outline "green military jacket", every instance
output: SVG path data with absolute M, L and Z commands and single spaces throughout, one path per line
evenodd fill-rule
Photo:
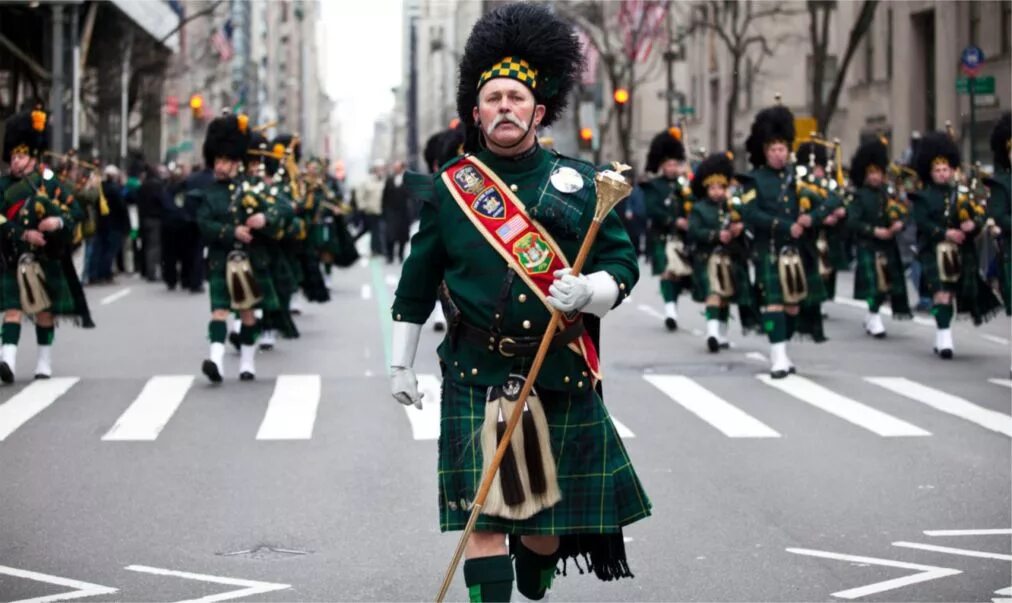
M 462 321 L 476 328 L 489 331 L 493 325 L 495 308 L 500 304 L 508 265 L 464 214 L 439 175 L 434 177 L 410 175 L 414 195 L 422 200 L 419 231 L 411 240 L 411 251 L 403 267 L 392 309 L 393 320 L 421 324 L 429 317 L 437 298 L 437 288 L 445 281 L 451 300 L 460 311 Z M 593 218 L 595 206 L 594 166 L 539 148 L 531 155 L 518 160 L 500 158 L 485 150 L 476 157 L 497 174 L 524 204 L 530 217 L 544 226 L 571 263 Z M 453 343 L 449 332 L 437 351 L 450 378 L 474 385 L 499 385 L 512 372 L 524 373 L 530 359 L 508 358 L 487 347 L 473 345 L 461 339 Z M 616 306 L 629 294 L 639 277 L 635 251 L 614 210 L 605 219 L 582 272 L 605 271 L 615 279 L 620 291 Z M 505 336 L 540 337 L 549 325 L 550 311 L 520 277 L 515 277 L 507 290 L 500 331 Z M 587 391 L 592 385 L 583 359 L 567 348 L 549 352 L 537 381 L 540 387 L 560 391 Z M 569 193 L 562 192 L 549 183 L 552 172 L 567 167 L 582 175 L 582 189 Z M 427 187 L 416 184 L 423 177 Z
M 743 208 L 742 212 L 744 221 L 754 235 L 754 250 L 759 254 L 776 253 L 787 244 L 799 244 L 798 240 L 791 238 L 790 229 L 802 212 L 802 200 L 806 200 L 812 217 L 812 227 L 807 229 L 802 239 L 812 239 L 811 233 L 815 231 L 820 224 L 822 199 L 805 189 L 799 194 L 791 166 L 778 171 L 764 165 L 750 172 L 746 181 L 746 186 L 742 198 Z
M 263 269 L 269 266 L 268 242 L 276 238 L 280 227 L 277 208 L 274 201 L 253 191 L 240 192 L 235 189 L 242 185 L 234 181 L 217 181 L 198 193 L 201 197 L 197 211 L 197 222 L 203 239 L 208 248 L 207 258 L 209 269 L 213 271 L 224 269 L 228 253 L 238 248 L 247 252 L 255 269 Z M 249 244 L 243 244 L 236 239 L 234 233 L 236 226 L 243 223 L 250 215 L 263 212 L 267 220 L 264 228 L 254 231 L 253 241 Z
M 719 244 L 719 234 L 724 225 L 724 213 L 718 203 L 708 200 L 696 200 L 693 204 L 688 220 L 688 229 L 687 238 L 689 243 L 693 245 L 694 254 L 702 254 L 708 256 Z
M 47 245 L 40 256 L 57 260 L 71 242 L 75 226 L 80 217 L 80 206 L 74 202 L 71 192 L 49 169 L 35 172 L 23 179 L 16 179 L 9 175 L 0 177 L 0 239 L 8 261 L 31 249 L 30 245 L 22 240 L 25 231 L 36 229 L 40 221 L 47 217 L 60 217 L 63 221 L 63 228 L 45 234 Z
M 1001 230 L 1001 238 L 1008 240 L 1012 235 L 1012 202 L 1009 201 L 1012 194 L 1012 173 L 1008 170 L 998 171 L 990 178 L 985 181 L 989 189 L 990 194 L 987 209 L 987 216 L 993 219 L 995 223 Z
M 946 239 L 946 230 L 959 228 L 961 221 L 965 218 L 973 221 L 977 230 L 983 225 L 984 219 L 952 185 L 939 185 L 931 182 L 920 191 L 909 194 L 913 201 L 913 214 L 917 229 L 917 238 L 919 253 L 926 256 L 934 256 L 936 245 Z
M 685 203 L 691 203 L 691 194 L 688 187 L 688 181 L 683 177 L 673 180 L 661 176 L 647 182 L 642 185 L 647 216 L 650 222 L 652 232 L 659 234 L 667 234 L 675 232 L 675 223 L 678 218 L 687 217 L 689 213 Z
M 880 240 L 874 236 L 874 228 L 887 228 L 893 223 L 887 213 L 888 194 L 884 188 L 871 188 L 864 185 L 854 191 L 851 201 L 848 206 L 847 229 L 855 238 L 858 244 L 872 249 L 883 250 L 896 242 L 892 239 L 888 240 Z

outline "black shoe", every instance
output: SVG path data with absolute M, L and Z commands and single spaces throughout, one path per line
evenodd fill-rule
M 670 318 L 665 318 L 664 324 L 668 331 L 676 331 L 678 327 L 676 319 Z
M 944 349 L 940 350 L 937 348 L 933 348 L 936 355 L 940 356 L 940 358 L 948 360 L 953 358 L 953 349 Z
M 37 380 L 47 380 L 51 378 L 51 376 L 46 374 L 44 374 L 38 373 L 34 375 L 34 379 Z
M 879 339 L 885 339 L 887 335 L 888 334 L 884 331 L 873 335 L 874 338 Z
M 259 350 L 262 351 L 271 351 L 274 349 L 274 345 L 269 343 L 263 343 L 259 344 Z
M 251 372 L 247 371 L 242 371 L 239 376 L 240 381 L 251 381 L 255 380 L 255 374 Z
M 436 322 L 435 322 L 433 326 L 433 330 L 436 332 L 444 332 L 446 327 L 444 322 L 438 321 Z
M 14 383 L 14 376 L 13 372 L 9 366 L 6 362 L 0 362 L 0 381 L 6 384 Z
M 771 371 L 771 379 L 782 379 L 787 377 L 790 371 L 778 370 L 776 371 Z
M 191 294 L 201 294 L 205 292 L 205 290 L 203 286 L 197 286 L 199 287 L 194 287 L 189 290 Z
M 168 291 L 175 291 L 176 287 L 178 286 L 174 283 L 167 283 L 166 286 Z
M 228 338 L 230 344 L 234 347 L 237 352 L 241 349 L 241 342 L 239 333 L 234 332 L 230 332 Z
M 719 343 L 719 348 L 722 349 L 730 349 L 730 342 L 721 342 L 723 343 Z
M 793 365 L 791 365 L 788 370 L 788 374 L 796 374 L 797 371 L 795 366 Z
M 707 340 L 707 347 L 711 353 L 717 353 L 721 346 L 716 337 L 710 336 Z
M 217 365 L 209 359 L 202 362 L 202 372 L 211 382 L 216 384 L 222 382 L 222 377 Z

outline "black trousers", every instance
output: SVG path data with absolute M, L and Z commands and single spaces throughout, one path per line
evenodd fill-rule
M 197 290 L 201 288 L 203 280 L 202 259 L 202 244 L 198 227 L 195 223 L 162 223 L 162 273 L 164 282 L 171 288 L 179 286 L 192 290 Z

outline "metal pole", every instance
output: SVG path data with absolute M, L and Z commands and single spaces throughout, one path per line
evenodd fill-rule
M 670 48 L 664 55 L 664 59 L 667 65 L 667 85 L 665 93 L 665 101 L 667 112 L 667 120 L 666 125 L 669 127 L 675 123 L 674 110 L 673 103 L 675 95 L 673 66 L 674 62 L 675 52 Z
M 970 131 L 969 135 L 970 151 L 969 155 L 970 159 L 969 164 L 971 166 L 975 165 L 976 158 L 975 153 L 975 77 L 968 77 L 970 108 Z
M 120 152 L 121 166 L 125 171 L 128 146 L 129 106 L 128 108 L 129 82 L 132 46 L 133 38 L 133 30 L 128 30 L 125 40 L 125 50 L 123 56 L 121 79 L 121 105 L 120 142 Z
M 64 36 L 65 32 L 63 6 L 59 4 L 53 4 L 52 11 L 51 35 L 52 39 L 52 86 L 50 92 L 50 118 L 52 131 L 51 150 L 57 153 L 62 153 L 64 145 L 64 134 L 63 127 L 64 107 L 63 100 L 65 83 L 64 62 Z
M 79 149 L 80 139 L 80 120 L 81 68 L 80 59 L 81 51 L 79 31 L 79 17 L 80 5 L 73 5 L 71 16 L 72 62 L 72 88 L 71 111 L 71 148 Z

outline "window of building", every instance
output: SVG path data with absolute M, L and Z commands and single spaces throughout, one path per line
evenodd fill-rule
M 893 76 L 893 12 L 891 8 L 887 10 L 886 28 L 887 26 L 886 45 L 886 67 L 887 79 L 891 80 Z

